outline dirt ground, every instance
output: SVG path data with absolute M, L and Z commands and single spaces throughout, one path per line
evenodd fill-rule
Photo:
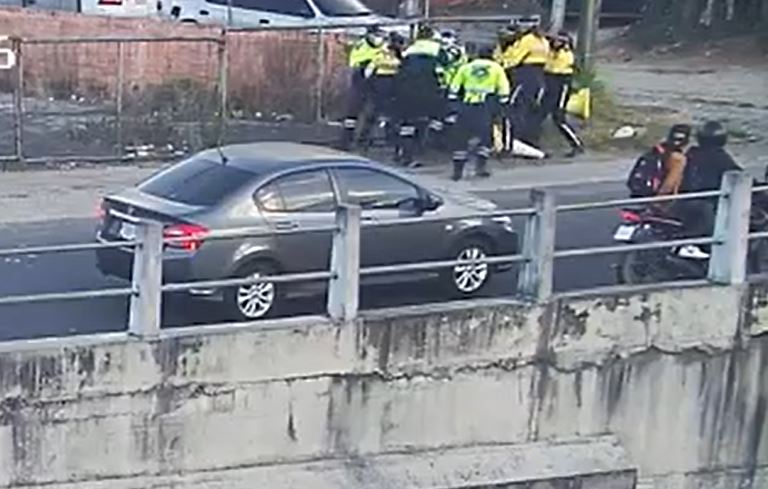
M 601 44 L 599 73 L 614 92 L 619 103 L 655 107 L 661 109 L 673 109 L 681 113 L 681 118 L 688 118 L 697 123 L 711 118 L 722 121 L 728 128 L 734 145 L 744 157 L 764 157 L 768 152 L 768 55 L 762 53 L 754 36 L 705 43 L 695 46 L 687 45 L 663 46 L 652 51 L 639 51 L 633 48 L 621 37 L 604 39 Z

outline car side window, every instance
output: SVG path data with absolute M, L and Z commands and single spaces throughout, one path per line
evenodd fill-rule
M 342 199 L 347 202 L 359 205 L 363 209 L 393 209 L 398 207 L 409 200 L 418 199 L 420 195 L 419 188 L 403 180 L 383 172 L 364 168 L 342 168 L 335 170 L 340 188 Z
M 286 15 L 298 16 L 307 18 L 315 15 L 306 0 L 231 0 L 231 6 L 245 9 L 269 12 Z M 226 6 L 230 0 L 208 0 L 210 2 Z
M 314 170 L 295 173 L 280 177 L 257 190 L 255 197 L 258 204 L 263 210 L 271 212 L 332 212 L 336 206 L 334 193 L 328 173 L 324 170 Z

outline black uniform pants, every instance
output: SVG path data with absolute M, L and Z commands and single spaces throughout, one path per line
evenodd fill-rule
M 434 125 L 436 121 L 442 119 L 445 104 L 441 92 L 436 89 L 413 90 L 409 91 L 399 90 L 397 94 L 396 107 L 397 116 L 400 123 L 398 146 L 401 162 L 406 165 L 411 163 L 420 145 L 420 136 L 424 136 L 430 127 L 430 122 Z M 437 131 L 437 126 L 432 128 Z
M 362 70 L 357 68 L 352 74 L 350 86 L 347 95 L 345 119 L 343 121 L 342 146 L 347 147 L 351 146 L 354 141 L 355 136 L 358 125 L 358 120 L 362 112 L 369 97 L 369 86 Z
M 476 158 L 478 173 L 485 171 L 485 165 L 491 154 L 494 116 L 496 112 L 491 101 L 480 104 L 465 104 L 460 111 L 457 129 L 456 149 L 453 154 L 454 172 L 454 179 L 459 180 L 463 174 L 464 165 L 472 155 Z
M 544 90 L 544 65 L 522 65 L 514 71 L 516 85 L 513 95 L 514 123 L 516 137 L 529 144 L 537 145 L 541 130 L 542 116 L 542 102 Z
M 371 134 L 376 125 L 382 121 L 386 123 L 386 136 L 388 141 L 393 142 L 394 136 L 393 131 L 396 126 L 395 103 L 395 81 L 394 76 L 380 76 L 376 75 L 370 81 L 370 95 L 367 99 L 364 112 L 365 117 L 361 123 L 360 136 L 361 141 L 367 145 L 370 144 Z
M 567 141 L 570 146 L 575 149 L 583 147 L 583 143 L 572 126 L 567 122 L 566 109 L 571 93 L 571 75 L 561 75 L 547 74 L 545 77 L 545 92 L 543 105 L 544 109 L 542 122 L 550 115 L 554 123 L 561 134 Z

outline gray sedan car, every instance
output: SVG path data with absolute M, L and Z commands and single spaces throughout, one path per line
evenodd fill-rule
M 134 238 L 135 228 L 125 216 L 144 217 L 162 221 L 167 237 L 183 238 L 167 244 L 163 255 L 165 283 L 329 270 L 333 233 L 316 229 L 334 224 L 337 205 L 342 202 L 358 204 L 362 208 L 361 267 L 452 259 L 475 260 L 486 256 L 513 254 L 518 250 L 518 238 L 509 217 L 472 217 L 479 212 L 496 209 L 493 203 L 459 192 L 431 187 L 422 180 L 358 156 L 321 147 L 289 143 L 253 143 L 203 151 L 158 173 L 136 186 L 103 199 L 103 217 L 98 230 L 98 240 L 109 241 Z M 254 320 L 283 312 L 288 295 L 324 293 L 326 282 L 284 284 L 263 283 L 224 290 L 193 290 L 193 294 L 220 297 L 237 319 Z M 475 263 L 432 273 L 455 295 L 468 296 L 479 292 L 499 268 Z M 105 274 L 129 279 L 132 265 L 132 250 L 104 249 L 97 251 L 98 268 Z M 264 228 L 266 236 L 223 240 L 205 240 L 209 231 L 239 227 Z M 398 274 L 384 277 L 364 277 L 363 286 L 375 280 L 404 281 L 423 279 L 424 275 Z M 375 223 L 404 217 L 417 218 L 401 224 L 376 227 Z M 291 234 L 272 231 L 296 230 Z

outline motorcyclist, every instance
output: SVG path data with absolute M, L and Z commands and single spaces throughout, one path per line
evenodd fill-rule
M 726 129 L 719 121 L 708 121 L 699 128 L 696 135 L 697 145 L 690 148 L 687 152 L 687 163 L 680 191 L 687 192 L 700 192 L 720 189 L 723 175 L 728 171 L 743 170 L 734 160 L 725 148 L 728 139 Z
M 727 171 L 744 170 L 735 161 L 725 148 L 728 138 L 726 128 L 719 121 L 707 121 L 699 128 L 696 134 L 697 144 L 687 151 L 687 162 L 681 186 L 681 192 L 696 192 L 715 191 L 720 189 L 723 176 Z M 684 224 L 687 234 L 693 237 L 709 236 L 713 233 L 718 197 L 705 198 L 678 202 L 676 206 L 678 213 Z M 708 247 L 687 246 L 688 251 L 699 250 L 696 254 L 703 258 L 708 256 Z

